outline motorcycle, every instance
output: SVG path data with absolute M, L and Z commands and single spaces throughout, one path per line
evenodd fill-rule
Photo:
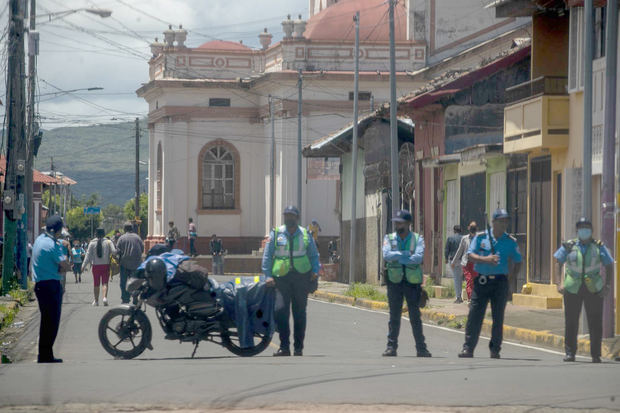
M 149 273 L 149 262 L 147 262 L 143 277 L 133 277 L 128 280 L 127 289 L 131 296 L 133 304 L 123 304 L 108 311 L 100 321 L 98 331 L 100 343 L 108 353 L 118 359 L 133 359 L 143 353 L 146 349 L 153 350 L 152 342 L 152 326 L 145 312 L 147 305 L 154 308 L 159 323 L 165 334 L 165 339 L 194 343 L 194 348 L 191 358 L 195 356 L 200 341 L 212 342 L 221 345 L 234 354 L 243 357 L 258 355 L 269 346 L 273 335 L 272 320 L 266 319 L 265 311 L 259 309 L 253 314 L 258 326 L 249 338 L 250 346 L 242 335 L 246 334 L 238 328 L 231 314 L 230 305 L 228 312 L 217 282 L 208 278 L 205 271 L 201 273 L 195 271 L 181 281 L 168 283 L 166 279 L 166 266 L 160 259 L 156 259 L 151 267 L 160 267 Z M 234 295 L 229 288 L 229 296 Z M 254 284 L 248 288 L 259 286 Z

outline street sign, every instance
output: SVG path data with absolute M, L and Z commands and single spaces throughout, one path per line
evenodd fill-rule
M 90 207 L 85 207 L 84 210 L 84 214 L 87 215 L 97 215 L 101 213 L 101 207 L 98 207 L 92 206 Z

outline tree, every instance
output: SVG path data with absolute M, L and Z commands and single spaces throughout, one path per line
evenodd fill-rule
M 144 193 L 140 195 L 140 218 L 141 222 L 140 227 L 140 235 L 143 239 L 146 238 L 148 230 L 148 194 Z M 135 197 L 125 203 L 124 209 L 125 217 L 129 220 L 133 221 L 135 218 Z
M 66 224 L 73 239 L 85 240 L 91 238 L 91 231 L 99 227 L 102 220 L 102 214 L 85 216 L 83 208 L 84 207 L 78 206 L 67 211 Z
M 114 204 L 110 204 L 103 208 L 102 212 L 103 216 L 103 227 L 107 233 L 116 230 L 122 229 L 124 222 L 126 219 L 123 207 L 119 205 Z

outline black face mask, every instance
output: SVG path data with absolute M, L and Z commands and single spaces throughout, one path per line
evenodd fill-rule
M 477 231 L 477 227 L 471 227 L 470 226 L 469 231 L 471 234 L 475 234 Z
M 284 222 L 286 227 L 288 228 L 292 228 L 297 226 L 297 220 L 295 219 L 286 219 Z
M 395 231 L 400 235 L 402 235 L 406 233 L 406 228 L 401 228 L 403 227 L 399 228 Z

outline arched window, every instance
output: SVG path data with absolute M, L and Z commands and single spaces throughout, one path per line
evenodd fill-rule
M 162 207 L 162 188 L 163 170 L 162 149 L 161 142 L 159 142 L 157 150 L 156 173 L 156 210 L 161 213 Z
M 208 144 L 201 152 L 200 161 L 201 180 L 200 195 L 200 208 L 204 210 L 231 210 L 238 209 L 239 185 L 239 155 L 235 148 L 231 145 L 223 141 L 219 140 Z

